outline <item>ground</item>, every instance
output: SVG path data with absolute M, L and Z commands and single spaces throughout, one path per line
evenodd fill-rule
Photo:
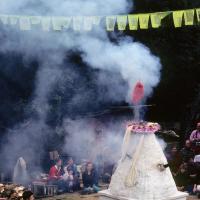
M 46 199 L 51 200 L 98 200 L 98 196 L 97 194 L 89 195 L 81 195 L 78 193 L 74 193 L 72 194 L 68 194 L 60 195 L 44 199 L 44 200 L 48 200 Z M 199 200 L 196 197 L 192 196 L 191 196 L 186 200 Z

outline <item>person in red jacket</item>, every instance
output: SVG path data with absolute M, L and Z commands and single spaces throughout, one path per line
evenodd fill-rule
M 56 160 L 56 164 L 50 168 L 49 175 L 49 180 L 52 181 L 56 181 L 61 179 L 61 171 L 62 161 L 63 160 L 60 159 Z
M 57 185 L 58 189 L 58 193 L 62 193 L 66 191 L 67 187 L 62 177 L 61 170 L 62 165 L 62 161 L 63 160 L 60 159 L 56 160 L 56 164 L 50 168 L 49 175 L 49 184 L 56 185 Z

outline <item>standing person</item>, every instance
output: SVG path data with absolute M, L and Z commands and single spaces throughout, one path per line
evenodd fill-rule
M 86 169 L 82 176 L 83 180 L 83 194 L 87 194 L 95 192 L 98 192 L 99 190 L 99 189 L 96 176 L 97 176 L 94 169 L 93 164 L 90 162 L 88 162 L 86 166 Z
M 195 131 L 194 129 L 190 135 L 190 140 L 192 143 L 195 153 L 195 154 L 199 154 L 200 152 L 200 122 L 198 122 Z

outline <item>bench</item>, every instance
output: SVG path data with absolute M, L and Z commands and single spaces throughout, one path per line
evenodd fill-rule
M 34 195 L 36 198 L 47 197 L 53 196 L 57 194 L 57 186 L 55 185 L 49 185 L 45 182 L 41 182 L 37 181 L 38 182 L 33 182 L 32 185 L 32 191 L 34 194 Z

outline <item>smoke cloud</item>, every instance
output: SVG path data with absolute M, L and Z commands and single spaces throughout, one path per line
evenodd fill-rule
M 67 133 L 64 147 L 67 152 L 79 158 L 88 156 L 87 142 L 93 143 L 95 130 L 88 120 L 70 119 L 69 114 L 74 117 L 73 113 L 84 112 L 103 103 L 109 102 L 118 103 L 123 101 L 130 102 L 130 95 L 134 85 L 138 80 L 142 81 L 145 87 L 145 95 L 146 99 L 152 93 L 153 89 L 159 82 L 161 65 L 159 59 L 151 54 L 150 50 L 142 44 L 134 41 L 132 38 L 124 36 L 119 37 L 115 36 L 116 42 L 112 42 L 107 34 L 104 26 L 101 25 L 90 32 L 74 32 L 71 30 L 63 32 L 43 32 L 38 30 L 34 30 L 25 32 L 19 30 L 15 27 L 1 27 L 2 32 L 0 36 L 1 40 L 0 52 L 3 54 L 10 52 L 14 52 L 23 55 L 24 62 L 28 67 L 29 60 L 37 59 L 39 66 L 35 81 L 35 89 L 31 99 L 27 106 L 29 108 L 27 117 L 28 125 L 24 126 L 25 121 L 12 128 L 12 133 L 8 132 L 8 136 L 2 154 L 10 160 L 14 160 L 27 152 L 33 163 L 38 159 L 37 151 L 39 146 L 41 156 L 45 138 L 55 134 L 55 130 L 48 124 L 49 116 L 53 112 L 50 102 L 53 93 L 57 91 L 65 96 L 66 100 L 61 109 L 56 111 L 61 115 L 61 122 L 58 123 L 54 122 L 54 128 L 64 129 L 64 134 Z M 132 6 L 132 1 L 126 0 L 107 0 L 60 0 L 56 1 L 50 0 L 19 0 L 17 1 L 11 0 L 0 1 L 0 13 L 5 14 L 13 14 L 59 16 L 79 16 L 96 15 L 101 16 L 128 13 Z M 117 136 L 124 126 L 120 123 L 116 123 L 110 122 L 104 130 L 106 134 L 103 145 L 113 147 L 113 138 L 115 138 L 114 143 L 118 146 L 121 140 L 121 136 Z M 94 87 L 90 85 L 91 81 L 85 76 L 84 71 L 91 69 L 95 78 L 93 78 Z M 74 64 L 71 60 L 71 53 L 79 54 L 82 62 Z M 9 166 L 14 164 L 9 162 Z M 70 147 L 69 143 L 74 144 Z M 78 69 L 76 65 L 80 65 Z M 118 127 L 117 130 L 113 127 Z
M 103 123 L 105 124 L 99 123 L 94 119 L 79 119 L 73 120 L 69 119 L 65 119 L 63 123 L 63 127 L 68 134 L 68 136 L 66 139 L 65 151 L 79 160 L 83 159 L 92 161 L 97 162 L 98 157 L 104 161 L 108 161 L 112 163 L 116 162 L 120 156 L 120 149 L 123 139 L 123 126 L 125 123 L 125 119 L 116 120 L 111 122 Z

